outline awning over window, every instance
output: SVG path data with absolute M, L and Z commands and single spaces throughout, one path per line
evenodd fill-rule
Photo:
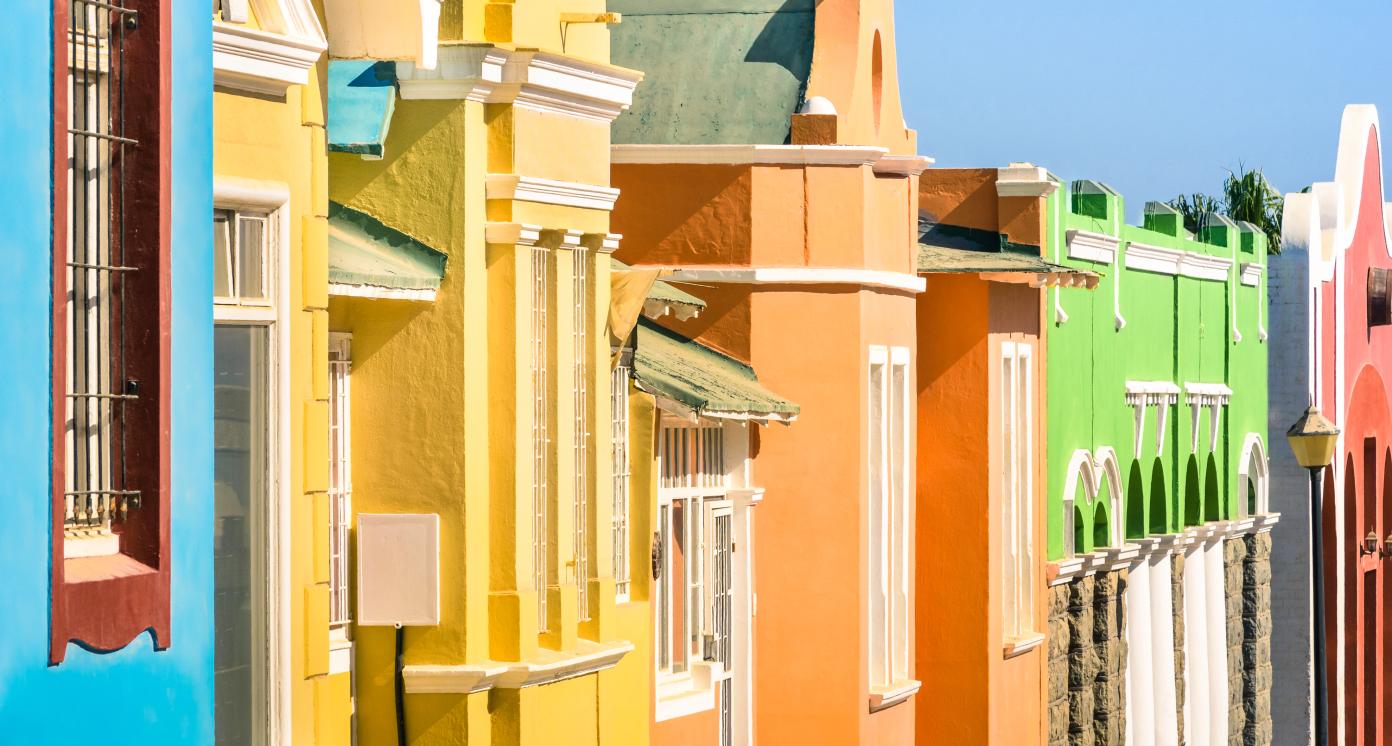
M 751 367 L 644 319 L 638 323 L 633 358 L 633 378 L 639 388 L 694 415 L 714 418 L 789 422 L 796 418 L 800 410 L 798 405 L 780 397 L 763 387 Z
M 1012 243 L 999 233 L 927 221 L 920 217 L 920 236 L 917 258 L 917 272 L 921 274 L 959 273 L 976 274 L 989 281 L 1029 284 L 1036 287 L 1055 286 L 1094 288 L 1100 277 L 1095 273 L 1047 262 L 1041 258 L 1039 247 Z
M 330 294 L 337 295 L 413 300 L 433 300 L 444 275 L 446 255 L 384 224 L 367 214 L 331 201 L 329 208 L 328 240 Z
M 643 296 L 642 314 L 651 319 L 657 319 L 665 315 L 670 314 L 683 321 L 695 317 L 706 308 L 706 302 L 698 297 L 683 291 L 672 284 L 661 280 L 653 280 Z M 611 277 L 613 277 L 616 292 L 631 274 L 641 282 L 651 273 L 655 271 L 657 278 L 667 274 L 667 270 L 647 268 L 637 269 L 611 257 Z M 619 293 L 615 292 L 614 297 L 618 299 Z
M 330 60 L 328 74 L 328 106 L 327 127 L 328 149 L 332 151 L 361 154 L 366 158 L 382 158 L 396 99 L 395 74 L 395 63 L 370 60 Z

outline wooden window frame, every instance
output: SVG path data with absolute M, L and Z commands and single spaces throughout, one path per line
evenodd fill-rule
M 69 641 L 96 652 L 120 650 L 149 628 L 156 651 L 171 644 L 170 599 L 170 458 L 171 284 L 170 280 L 171 180 L 171 3 L 167 0 L 125 0 L 138 21 L 125 32 L 122 71 L 127 132 L 140 142 L 138 147 L 128 148 L 118 167 L 125 185 L 123 236 L 128 264 L 141 268 L 128 280 L 125 313 L 127 376 L 139 382 L 140 401 L 127 405 L 124 424 L 130 437 L 121 455 L 126 469 L 126 487 L 141 492 L 140 506 L 119 523 L 119 553 L 107 556 L 64 558 L 66 375 L 67 280 L 69 119 L 67 53 L 72 0 L 55 0 L 53 13 L 52 186 L 52 409 L 50 665 L 63 662 Z

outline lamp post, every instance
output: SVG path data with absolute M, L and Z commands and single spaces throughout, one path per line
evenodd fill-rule
M 1324 622 L 1323 555 L 1322 542 L 1321 471 L 1333 461 L 1340 430 L 1312 405 L 1287 432 L 1287 439 L 1298 463 L 1310 472 L 1311 533 L 1313 589 L 1314 643 L 1315 743 L 1319 746 L 1328 746 L 1327 676 Z

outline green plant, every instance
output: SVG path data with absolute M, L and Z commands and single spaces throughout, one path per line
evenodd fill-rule
M 1196 193 L 1189 195 L 1179 195 L 1167 203 L 1180 212 L 1183 218 L 1185 229 L 1191 233 L 1198 234 L 1205 222 L 1205 216 L 1209 213 L 1222 211 L 1221 203 L 1214 197 L 1200 193 Z
M 1204 227 L 1205 217 L 1210 212 L 1220 212 L 1235 220 L 1252 223 L 1267 237 L 1269 254 L 1280 253 L 1284 198 L 1270 183 L 1260 169 L 1250 170 L 1240 163 L 1236 172 L 1229 170 L 1223 184 L 1221 199 L 1205 194 L 1179 195 L 1167 203 L 1182 214 L 1186 230 L 1196 234 Z

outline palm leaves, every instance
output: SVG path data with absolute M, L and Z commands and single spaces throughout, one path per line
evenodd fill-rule
M 1183 215 L 1186 229 L 1197 234 L 1202 228 L 1203 216 L 1210 212 L 1222 212 L 1232 219 L 1249 222 L 1258 227 L 1267 237 L 1269 254 L 1280 253 L 1284 198 L 1265 177 L 1261 169 L 1249 170 L 1240 163 L 1236 172 L 1230 170 L 1224 181 L 1221 199 L 1199 193 L 1178 196 L 1168 203 Z

